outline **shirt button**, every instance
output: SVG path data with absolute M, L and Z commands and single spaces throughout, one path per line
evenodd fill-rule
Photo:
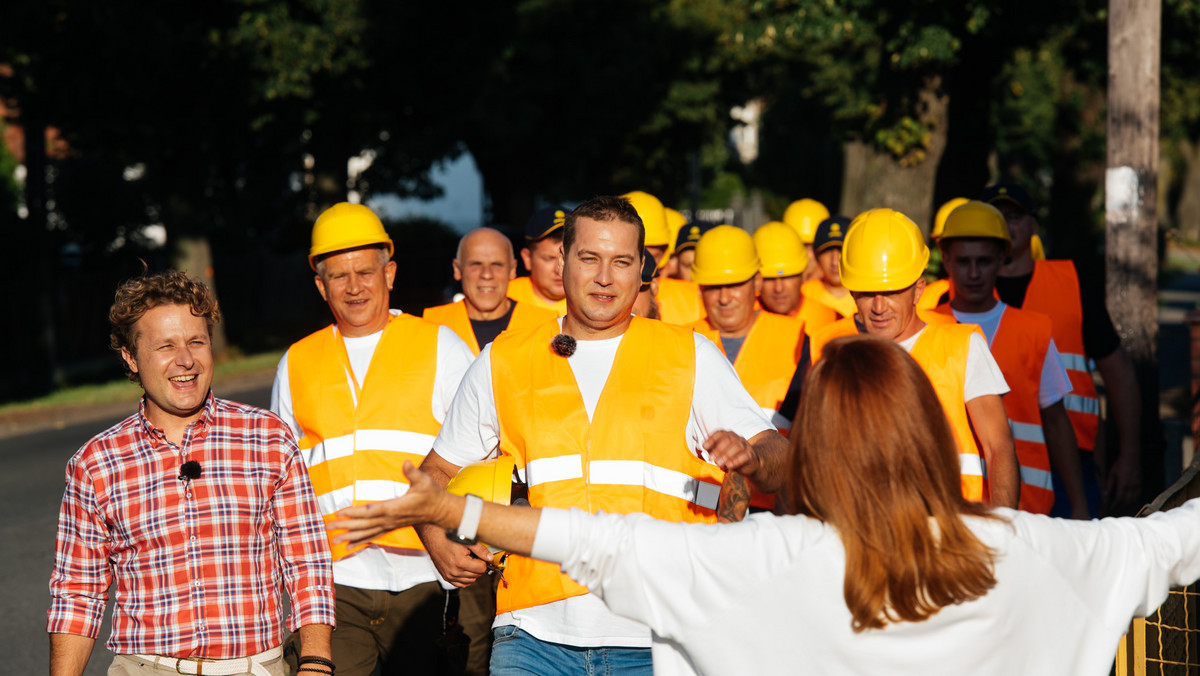
M 197 538 L 195 536 L 191 536 L 190 539 L 190 540 L 194 542 Z
M 187 492 L 186 495 L 186 497 L 190 499 L 192 496 L 193 495 L 189 492 Z

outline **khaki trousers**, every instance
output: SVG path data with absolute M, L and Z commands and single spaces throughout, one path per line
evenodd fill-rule
M 166 674 L 197 673 L 190 669 L 179 671 L 174 667 L 161 664 L 155 664 L 132 655 L 116 655 L 107 672 L 107 676 L 162 676 Z M 278 657 L 261 662 L 259 666 L 271 676 L 285 676 L 287 672 L 282 657 Z M 249 670 L 239 672 L 234 676 L 258 676 Z

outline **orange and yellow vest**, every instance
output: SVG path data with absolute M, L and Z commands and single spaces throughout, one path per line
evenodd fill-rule
M 1043 314 L 1051 318 L 1054 341 L 1073 388 L 1063 401 L 1074 429 L 1079 447 L 1086 450 L 1094 450 L 1099 423 L 1099 402 L 1084 348 L 1082 332 L 1082 305 L 1078 279 L 1073 262 L 1068 260 L 1037 260 L 1021 309 Z
M 928 322 L 910 350 L 910 354 L 923 369 L 933 386 L 949 422 L 958 446 L 963 497 L 973 501 L 982 501 L 984 497 L 983 466 L 968 416 L 964 394 L 965 380 L 970 334 L 983 332 L 977 326 L 953 323 L 953 316 L 948 323 L 945 316 L 935 312 L 919 313 L 922 318 L 933 315 L 940 316 L 932 324 Z M 837 337 L 857 334 L 854 318 L 850 317 L 827 326 L 811 339 L 813 362 L 818 359 L 825 344 Z
M 501 334 L 491 345 L 492 384 L 500 427 L 500 450 L 512 455 L 528 486 L 529 502 L 536 507 L 577 508 L 590 512 L 629 513 L 642 512 L 660 520 L 713 523 L 723 472 L 690 450 L 686 434 L 695 380 L 695 341 L 692 330 L 634 316 L 618 348 L 611 370 L 590 422 L 569 361 L 554 354 L 548 346 L 559 330 L 555 323 Z M 536 606 L 587 593 L 587 589 L 561 573 L 558 565 L 510 555 L 496 604 L 498 613 Z
M 949 279 L 943 278 L 926 284 L 925 289 L 922 294 L 917 303 L 917 307 L 926 310 L 931 310 L 938 307 L 942 296 L 951 292 L 951 283 Z
M 431 412 L 437 361 L 438 325 L 410 315 L 392 316 L 372 355 L 368 373 L 362 385 L 356 382 L 341 335 L 333 324 L 293 344 L 288 351 L 288 374 L 295 418 L 302 435 L 298 442 L 320 509 L 327 522 L 342 508 L 398 497 L 407 491 L 408 485 L 402 470 L 405 459 L 418 466 L 428 453 L 441 427 Z M 382 546 L 407 549 L 424 549 L 413 527 L 395 530 L 371 541 Z M 331 545 L 334 560 L 347 556 L 346 544 Z
M 423 318 L 451 329 L 470 347 L 474 355 L 478 356 L 481 350 L 466 309 L 465 300 L 453 303 L 426 308 L 423 314 Z M 505 331 L 530 327 L 556 318 L 554 311 L 514 300 L 515 304 L 508 326 Z
M 798 318 L 775 314 L 763 310 L 759 312 L 732 364 L 743 385 L 769 418 L 777 411 L 787 394 L 787 390 L 801 357 L 805 324 Z M 704 318 L 693 323 L 690 328 L 710 339 L 724 353 L 724 348 L 718 331 Z
M 530 306 L 545 308 L 554 311 L 559 316 L 566 316 L 566 300 L 552 301 L 542 298 L 535 293 L 533 289 L 531 278 L 527 276 L 516 277 L 508 283 L 507 297 Z
M 1004 310 L 998 327 L 989 347 L 1011 391 L 1002 398 L 1014 440 L 1021 483 L 1018 509 L 1034 513 L 1049 514 L 1055 500 L 1049 456 L 1042 425 L 1039 398 L 1042 370 L 1051 339 L 1052 321 L 1044 315 L 1008 306 Z M 948 304 L 943 304 L 938 311 L 953 315 Z
M 698 320 L 705 315 L 697 284 L 691 281 L 664 277 L 658 277 L 659 290 L 656 299 L 661 320 L 667 323 L 683 326 L 687 326 Z
M 804 307 L 808 313 L 805 319 L 806 331 L 811 335 L 825 326 L 845 317 L 853 316 L 857 312 L 857 308 L 852 297 L 848 294 L 841 297 L 837 297 L 830 293 L 821 279 L 814 279 L 804 282 L 800 290 L 804 299 Z

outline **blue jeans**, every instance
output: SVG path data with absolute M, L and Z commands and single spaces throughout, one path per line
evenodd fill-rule
M 512 625 L 493 628 L 494 639 L 490 665 L 491 676 L 518 676 L 526 674 L 576 676 L 618 676 L 652 676 L 652 661 L 650 648 L 608 647 L 584 648 L 542 641 Z

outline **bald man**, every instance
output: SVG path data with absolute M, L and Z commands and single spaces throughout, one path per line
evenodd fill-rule
M 520 303 L 507 296 L 508 284 L 516 276 L 516 262 L 512 243 L 504 234 L 492 228 L 482 227 L 468 233 L 459 242 L 456 257 L 452 262 L 455 279 L 461 282 L 464 298 L 458 302 L 427 308 L 424 312 L 424 318 L 452 329 L 463 339 L 476 355 L 505 329 L 532 326 L 558 317 L 554 311 L 527 303 Z

